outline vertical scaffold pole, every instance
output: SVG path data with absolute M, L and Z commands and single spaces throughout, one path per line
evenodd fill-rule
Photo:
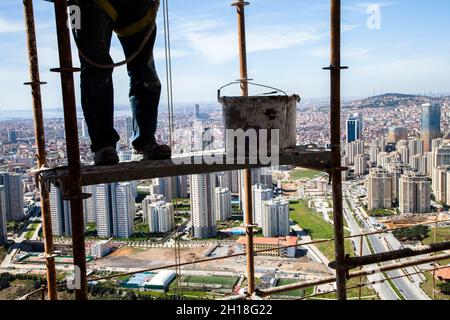
M 67 154 L 69 173 L 68 193 L 71 209 L 73 249 L 75 274 L 75 296 L 77 300 L 87 300 L 87 295 L 86 259 L 84 231 L 83 207 L 82 198 L 80 156 L 78 136 L 78 128 L 73 73 L 75 70 L 72 64 L 70 33 L 68 26 L 68 22 L 67 5 L 66 0 L 54 0 L 59 55 L 61 82 L 64 111 L 64 117 L 66 137 Z
M 246 232 L 246 252 L 247 270 L 248 294 L 252 295 L 255 290 L 254 263 L 253 233 L 252 198 L 252 193 L 251 170 L 247 168 L 244 172 L 244 196 L 246 200 L 245 210 Z M 237 12 L 239 56 L 240 62 L 240 69 L 241 95 L 245 97 L 249 95 L 248 88 L 248 79 L 247 62 L 246 41 L 245 14 L 245 6 L 249 5 L 248 1 L 238 0 L 231 4 L 236 7 Z
M 335 256 L 337 265 L 336 274 L 337 296 L 338 300 L 346 300 L 346 271 L 343 267 L 345 260 L 345 250 L 342 196 L 341 148 L 341 127 L 341 68 L 341 0 L 331 0 L 331 54 L 330 73 L 331 77 L 330 104 L 331 146 L 332 167 L 331 172 L 333 196 L 334 220 Z
M 30 82 L 25 84 L 31 85 L 34 122 L 36 150 L 38 169 L 46 166 L 45 136 L 42 107 L 41 90 L 40 86 L 45 83 L 40 81 L 39 67 L 37 50 L 33 3 L 32 0 L 23 0 L 29 62 L 29 66 Z M 42 227 L 43 231 L 46 265 L 48 296 L 49 300 L 57 300 L 56 277 L 52 228 L 50 212 L 49 193 L 43 182 L 39 179 L 39 185 L 42 221 Z M 45 298 L 45 290 L 43 294 Z

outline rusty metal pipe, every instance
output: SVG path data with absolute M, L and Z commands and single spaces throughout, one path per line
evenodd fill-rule
M 401 263 L 396 263 L 374 269 L 357 271 L 357 272 L 350 273 L 348 277 L 349 279 L 356 278 L 363 276 L 367 276 L 379 273 L 386 272 L 408 267 L 425 264 L 437 261 L 445 260 L 450 258 L 450 254 L 443 254 L 413 261 L 409 261 Z M 319 280 L 307 282 L 307 281 L 290 284 L 273 288 L 267 289 L 258 290 L 257 295 L 263 297 L 271 295 L 277 293 L 307 288 L 330 283 L 336 282 L 337 277 L 330 276 Z
M 253 232 L 252 200 L 252 191 L 251 170 L 247 168 L 244 172 L 244 196 L 246 200 L 245 213 L 245 220 L 247 225 L 246 230 L 246 248 L 248 292 L 251 296 L 255 289 L 254 263 Z M 247 61 L 246 40 L 245 15 L 245 6 L 249 4 L 243 0 L 239 0 L 232 4 L 236 7 L 237 12 L 238 32 L 239 55 L 240 67 L 241 95 L 245 97 L 249 95 L 248 88 L 248 78 Z
M 428 254 L 436 252 L 450 250 L 450 241 L 446 241 L 448 242 L 436 243 L 422 246 L 415 248 L 408 248 L 365 256 L 359 257 L 347 258 L 345 262 L 341 266 L 342 268 L 349 269 L 357 268 L 357 267 L 379 263 L 422 255 Z M 338 267 L 336 262 L 329 263 L 329 267 L 335 269 Z
M 29 62 L 30 86 L 31 86 L 36 148 L 37 162 L 39 170 L 46 166 L 45 135 L 42 106 L 41 91 L 41 83 L 39 71 L 38 55 L 37 51 L 36 38 L 33 3 L 32 0 L 25 0 L 23 1 Z M 48 293 L 49 300 L 57 300 L 55 259 L 53 255 L 54 253 L 53 236 L 50 211 L 49 193 L 42 180 L 38 178 L 40 197 L 43 235 L 44 239 L 44 244 L 46 259 L 46 269 Z
M 331 157 L 332 167 L 331 172 L 333 196 L 334 219 L 335 256 L 338 266 L 344 263 L 345 259 L 344 223 L 342 199 L 342 172 L 340 171 L 341 163 L 341 149 L 340 145 L 341 141 L 341 92 L 340 70 L 341 58 L 341 44 L 340 40 L 341 32 L 341 0 L 331 0 L 331 54 L 330 73 L 331 77 L 330 96 L 331 146 Z M 346 300 L 346 270 L 338 267 L 336 271 L 337 281 L 337 294 L 338 300 Z
M 60 67 L 61 82 L 63 101 L 66 138 L 67 155 L 69 171 L 69 191 L 71 211 L 73 248 L 76 284 L 75 295 L 77 300 L 87 300 L 86 258 L 85 247 L 83 210 L 81 180 L 80 157 L 78 135 L 78 128 L 74 84 L 70 37 L 69 29 L 67 26 L 68 19 L 67 8 L 67 4 L 65 0 L 54 0 Z

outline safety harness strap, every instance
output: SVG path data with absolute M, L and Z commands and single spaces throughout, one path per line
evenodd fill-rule
M 115 28 L 114 30 L 119 37 L 127 37 L 135 34 L 138 33 L 143 30 L 148 26 L 153 23 L 155 23 L 157 11 L 153 6 L 146 15 L 140 20 L 128 26 L 121 28 Z
M 114 7 L 110 4 L 108 0 L 95 0 L 97 5 L 107 14 L 111 17 L 111 19 L 115 22 L 118 16 L 118 14 Z
M 143 18 L 136 22 L 128 26 L 119 28 L 115 28 L 114 30 L 119 37 L 127 37 L 135 34 L 145 29 L 146 27 L 155 22 L 158 9 L 159 5 L 159 0 L 149 11 Z M 116 10 L 110 3 L 108 0 L 95 0 L 97 5 L 107 14 L 109 15 L 114 22 L 117 20 L 118 14 Z

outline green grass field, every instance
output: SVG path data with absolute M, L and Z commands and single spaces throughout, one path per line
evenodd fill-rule
M 323 243 L 315 244 L 316 247 L 326 256 L 329 261 L 334 261 L 335 259 L 334 246 L 334 242 L 325 242 Z M 351 257 L 354 257 L 355 255 L 353 248 L 352 243 L 350 239 L 345 239 L 346 254 L 350 254 Z
M 433 276 L 431 272 L 424 273 L 426 280 L 422 285 L 421 283 L 421 288 L 431 297 L 432 297 L 433 289 Z M 439 291 L 438 284 L 442 283 L 442 281 L 436 280 L 435 300 L 450 300 L 450 295 L 446 295 L 440 292 Z
M 290 291 L 285 292 L 277 293 L 272 296 L 276 297 L 278 296 L 293 297 L 302 297 L 306 296 L 311 295 L 313 294 L 314 290 L 313 288 L 308 288 L 306 289 L 301 289 Z M 299 280 L 291 279 L 279 279 L 277 285 L 277 286 L 281 286 L 299 282 Z
M 25 238 L 29 240 L 31 239 L 39 225 L 39 223 L 32 223 L 28 225 L 26 235 L 25 233 Z
M 450 241 L 450 227 L 441 227 L 437 229 L 436 236 L 436 243 L 448 241 Z M 431 228 L 429 232 L 429 236 L 422 241 L 423 244 L 427 245 L 433 243 L 434 237 L 434 228 Z M 437 263 L 444 266 L 450 264 L 450 259 L 446 259 L 448 260 L 443 260 Z
M 324 221 L 322 217 L 316 212 L 308 207 L 306 201 L 300 201 L 297 203 L 290 203 L 290 218 L 296 222 L 303 229 L 314 239 L 326 239 L 333 238 L 333 226 Z
M 231 287 L 236 283 L 237 279 L 237 278 L 233 277 L 217 276 L 182 276 L 181 281 L 182 282 L 196 283 L 203 284 L 215 284 L 222 285 L 227 287 Z
M 307 179 L 311 179 L 316 177 L 320 175 L 322 173 L 319 171 L 304 169 L 298 169 L 293 171 L 290 174 L 290 179 L 294 180 Z
M 308 208 L 306 201 L 302 200 L 297 203 L 290 203 L 290 219 L 294 220 L 303 229 L 315 240 L 320 239 L 329 239 L 334 237 L 333 226 L 325 221 L 322 216 L 313 209 Z M 350 233 L 346 232 L 346 236 Z

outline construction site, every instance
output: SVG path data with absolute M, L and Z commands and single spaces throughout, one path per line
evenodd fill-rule
M 329 74 L 329 133 L 330 139 L 327 149 L 314 144 L 298 145 L 296 138 L 295 118 L 300 97 L 269 86 L 261 86 L 271 94 L 251 95 L 248 88 L 256 83 L 249 76 L 247 56 L 246 11 L 252 9 L 252 4 L 242 0 L 235 0 L 230 10 L 236 11 L 239 78 L 230 84 L 239 86 L 241 95 L 232 97 L 222 96 L 226 86 L 218 90 L 218 100 L 222 106 L 225 129 L 244 130 L 278 129 L 278 148 L 272 149 L 271 161 L 251 149 L 262 148 L 266 141 L 260 138 L 254 146 L 243 138 L 245 154 L 239 154 L 234 147 L 184 155 L 173 155 L 171 160 L 153 160 L 131 161 L 105 166 L 85 165 L 80 162 L 79 131 L 74 76 L 82 70 L 71 60 L 78 48 L 73 48 L 69 27 L 72 12 L 66 0 L 52 0 L 45 4 L 54 7 L 59 63 L 51 70 L 60 76 L 63 103 L 67 166 L 50 167 L 47 159 L 41 86 L 45 85 L 40 76 L 33 2 L 40 0 L 23 0 L 30 79 L 26 84 L 31 90 L 38 166 L 32 172 L 40 193 L 42 231 L 30 230 L 37 235 L 28 241 L 29 251 L 12 246 L 1 267 L 16 271 L 17 276 L 34 275 L 45 277 L 45 281 L 21 296 L 18 300 L 87 300 L 102 296 L 106 300 L 134 294 L 140 299 L 280 300 L 433 300 L 440 296 L 436 281 L 447 282 L 435 275 L 449 268 L 446 264 L 450 261 L 449 214 L 441 210 L 432 214 L 395 215 L 372 218 L 357 205 L 362 197 L 345 197 L 361 186 L 344 181 L 349 167 L 342 162 L 342 92 L 341 74 L 350 68 L 341 63 L 342 0 L 330 0 L 327 11 L 330 16 L 329 64 L 322 69 Z M 103 184 L 232 171 L 243 170 L 243 221 L 235 219 L 223 228 L 224 238 L 199 240 L 188 238 L 186 219 L 171 234 L 164 234 L 156 240 L 109 240 L 108 253 L 99 255 L 93 251 L 94 240 L 86 238 L 83 205 L 93 195 L 83 191 L 85 187 Z M 288 235 L 267 239 L 254 220 L 252 169 L 288 166 L 292 171 L 276 171 L 277 190 L 286 198 Z M 50 192 L 55 185 L 62 191 L 63 199 L 70 202 L 72 239 L 53 239 Z M 159 14 L 164 21 L 165 59 L 167 73 L 169 145 L 175 145 L 174 133 L 169 0 L 161 0 Z M 415 241 L 399 241 L 392 236 L 396 231 L 419 226 L 428 227 L 429 238 Z M 132 55 L 127 60 L 109 65 L 113 70 L 133 61 Z M 36 240 L 41 231 L 43 247 Z M 264 151 L 276 137 L 271 135 Z M 423 283 L 422 287 L 414 285 L 410 291 L 410 283 Z M 92 288 L 99 284 L 104 293 Z

